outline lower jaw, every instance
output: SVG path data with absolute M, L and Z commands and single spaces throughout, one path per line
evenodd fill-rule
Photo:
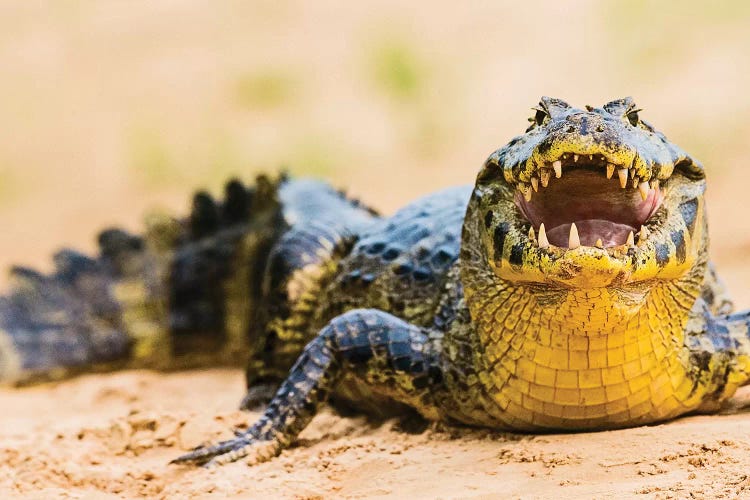
M 627 284 L 633 271 L 632 258 L 628 256 L 629 246 L 599 249 L 593 246 L 581 246 L 571 249 L 564 247 L 551 247 L 542 251 L 532 251 L 525 254 L 523 266 L 513 266 L 507 260 L 500 263 L 495 262 L 491 264 L 495 275 L 500 278 L 519 285 L 526 283 L 544 283 L 548 286 L 556 285 L 566 289 L 588 290 L 612 286 L 623 286 Z

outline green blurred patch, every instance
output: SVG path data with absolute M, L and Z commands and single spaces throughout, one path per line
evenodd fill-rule
M 419 96 L 423 92 L 427 75 L 426 65 L 409 45 L 402 41 L 391 38 L 375 44 L 369 56 L 369 67 L 372 81 L 381 92 L 390 97 L 400 100 L 409 100 Z
M 412 44 L 407 43 L 402 36 L 391 34 L 381 35 L 365 50 L 368 75 L 375 90 L 390 99 L 389 112 L 393 128 L 398 130 L 398 138 L 412 154 L 424 159 L 430 159 L 439 155 L 448 144 L 456 113 L 451 102 L 461 102 L 460 98 L 446 100 L 446 96 L 455 96 L 456 88 L 453 84 L 450 71 L 446 71 L 445 61 L 435 60 L 426 60 Z
M 243 107 L 249 109 L 272 109 L 280 107 L 292 100 L 299 84 L 289 73 L 279 70 L 267 70 L 262 72 L 250 73 L 240 76 L 236 82 L 234 92 L 237 102 Z
M 131 133 L 127 142 L 128 151 L 126 153 L 128 171 L 148 188 L 157 188 L 171 182 L 182 181 L 182 176 L 171 156 L 168 148 L 162 136 L 154 129 L 142 127 L 135 127 Z

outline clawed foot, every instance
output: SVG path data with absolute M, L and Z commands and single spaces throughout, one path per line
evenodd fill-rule
M 178 464 L 193 463 L 210 468 L 243 459 L 250 465 L 255 465 L 266 461 L 277 455 L 281 449 L 281 444 L 276 440 L 267 441 L 258 439 L 248 432 L 238 434 L 236 438 L 225 441 L 209 446 L 199 446 L 192 451 L 169 462 Z

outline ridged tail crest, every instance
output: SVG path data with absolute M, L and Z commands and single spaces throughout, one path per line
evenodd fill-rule
M 273 179 L 261 176 L 252 187 L 233 179 L 226 185 L 223 199 L 218 201 L 206 192 L 199 192 L 193 197 L 191 214 L 183 220 L 161 214 L 146 217 L 146 232 L 138 237 L 121 229 L 107 229 L 98 235 L 99 254 L 92 258 L 71 250 L 62 250 L 54 256 L 54 270 L 47 275 L 21 266 L 11 269 L 9 293 L 0 298 L 0 382 L 18 383 L 60 378 L 84 371 L 107 370 L 123 367 L 177 368 L 210 364 L 240 364 L 246 357 L 264 265 L 273 243 L 286 228 L 278 197 L 279 186 L 286 182 L 283 176 Z

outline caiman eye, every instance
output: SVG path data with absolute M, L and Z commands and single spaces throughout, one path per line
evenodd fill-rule
M 638 111 L 639 113 L 640 109 L 634 109 L 636 110 L 629 111 L 626 115 L 631 125 L 635 127 L 636 126 L 640 123 L 639 118 Z
M 541 126 L 549 115 L 548 114 L 547 112 L 541 109 L 536 109 L 534 120 L 537 126 Z

